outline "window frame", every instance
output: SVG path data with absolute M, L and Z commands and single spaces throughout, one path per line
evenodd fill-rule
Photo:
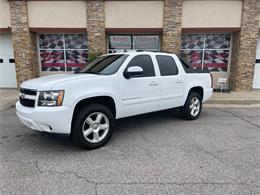
M 132 77 L 133 78 L 147 78 L 156 77 L 156 74 L 155 65 L 153 61 L 152 56 L 151 56 L 148 54 L 139 54 L 141 55 L 136 55 L 132 57 L 128 63 L 123 71 L 122 75 L 123 74 L 124 74 L 130 66 L 129 65 L 134 58 L 142 56 L 148 56 L 150 59 L 151 60 L 154 74 L 153 76 L 143 76 L 143 74 L 138 76 Z M 144 71 L 143 67 L 140 66 L 143 70 Z
M 107 52 L 110 53 L 110 51 L 113 51 L 117 49 L 110 49 L 109 46 L 109 36 L 130 36 L 131 38 L 131 49 L 126 49 L 129 50 L 136 50 L 153 51 L 160 51 L 161 49 L 161 34 L 151 33 L 111 33 L 107 34 Z M 159 41 L 158 46 L 159 46 L 158 50 L 150 49 L 135 49 L 134 36 L 158 36 L 159 39 L 157 40 Z
M 67 71 L 67 64 L 66 55 L 66 51 L 76 51 L 74 50 L 82 51 L 86 51 L 87 55 L 88 53 L 88 41 L 87 44 L 87 48 L 85 49 L 76 49 L 66 48 L 65 37 L 65 35 L 72 34 L 82 34 L 88 36 L 87 31 L 86 33 L 82 32 L 69 32 L 65 33 L 59 32 L 45 32 L 41 33 L 37 33 L 37 38 L 36 36 L 37 42 L 36 47 L 37 45 L 38 60 L 39 68 L 41 73 L 44 72 L 54 72 L 67 73 L 71 73 L 74 71 Z M 42 71 L 41 56 L 41 50 L 43 50 L 48 51 L 46 50 L 53 51 L 63 51 L 64 59 L 64 71 Z M 63 44 L 63 49 L 41 49 L 40 46 L 40 35 L 44 35 L 43 34 L 49 35 L 53 34 L 57 34 L 62 35 Z M 87 39 L 86 40 L 87 42 Z
M 201 57 L 201 70 L 205 69 L 204 68 L 205 52 L 206 51 L 224 51 L 228 50 L 229 52 L 228 62 L 227 66 L 227 70 L 225 71 L 211 71 L 209 72 L 214 72 L 218 73 L 225 72 L 225 73 L 229 72 L 231 62 L 232 48 L 233 38 L 233 34 L 231 33 L 220 32 L 216 33 L 212 32 L 213 33 L 184 33 L 181 35 L 190 35 L 188 34 L 197 35 L 203 35 L 203 45 L 202 49 L 182 49 L 181 47 L 180 51 L 200 51 L 202 52 Z M 223 35 L 230 35 L 230 44 L 229 48 L 212 49 L 208 48 L 205 47 L 206 42 L 206 36 L 209 35 L 218 35 L 216 34 Z
M 161 77 L 172 76 L 178 76 L 179 74 L 179 69 L 175 60 L 172 56 L 168 55 L 162 55 L 159 54 L 155 55 L 156 62 L 157 62 L 160 74 Z M 176 67 L 177 72 L 175 73 L 177 74 L 164 75 L 162 74 L 159 63 L 157 57 L 158 56 L 168 57 L 172 59 Z

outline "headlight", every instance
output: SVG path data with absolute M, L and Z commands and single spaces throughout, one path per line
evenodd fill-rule
M 61 106 L 63 101 L 64 93 L 64 91 L 62 90 L 57 90 L 53 91 L 41 91 L 39 95 L 38 104 L 38 106 Z

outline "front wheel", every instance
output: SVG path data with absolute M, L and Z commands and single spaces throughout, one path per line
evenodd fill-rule
M 107 142 L 110 138 L 114 129 L 114 119 L 113 115 L 110 110 L 106 107 L 102 105 L 98 104 L 90 104 L 83 108 L 78 111 L 75 116 L 74 119 L 72 127 L 72 137 L 75 142 L 80 145 L 86 148 L 87 149 L 95 149 L 101 147 L 107 143 Z
M 201 95 L 195 92 L 190 92 L 188 96 L 184 106 L 180 108 L 181 115 L 184 119 L 191 120 L 196 120 L 200 115 L 202 108 L 202 100 Z

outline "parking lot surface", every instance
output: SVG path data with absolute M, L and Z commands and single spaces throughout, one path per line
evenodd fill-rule
M 180 119 L 177 110 L 172 110 L 149 114 L 118 120 L 116 124 L 116 129 L 110 142 L 104 147 L 96 150 L 88 151 L 78 147 L 70 140 L 69 136 L 45 134 L 31 130 L 23 126 L 16 117 L 14 108 L 0 111 L 0 194 L 110 194 L 222 194 L 260 194 L 260 108 L 204 108 L 201 117 L 195 121 L 185 121 Z

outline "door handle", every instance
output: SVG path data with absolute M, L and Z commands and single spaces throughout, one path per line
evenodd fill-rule
M 179 79 L 175 80 L 175 83 L 181 83 L 183 82 Z
M 159 83 L 155 81 L 151 81 L 153 82 L 149 83 L 150 86 L 157 86 Z

